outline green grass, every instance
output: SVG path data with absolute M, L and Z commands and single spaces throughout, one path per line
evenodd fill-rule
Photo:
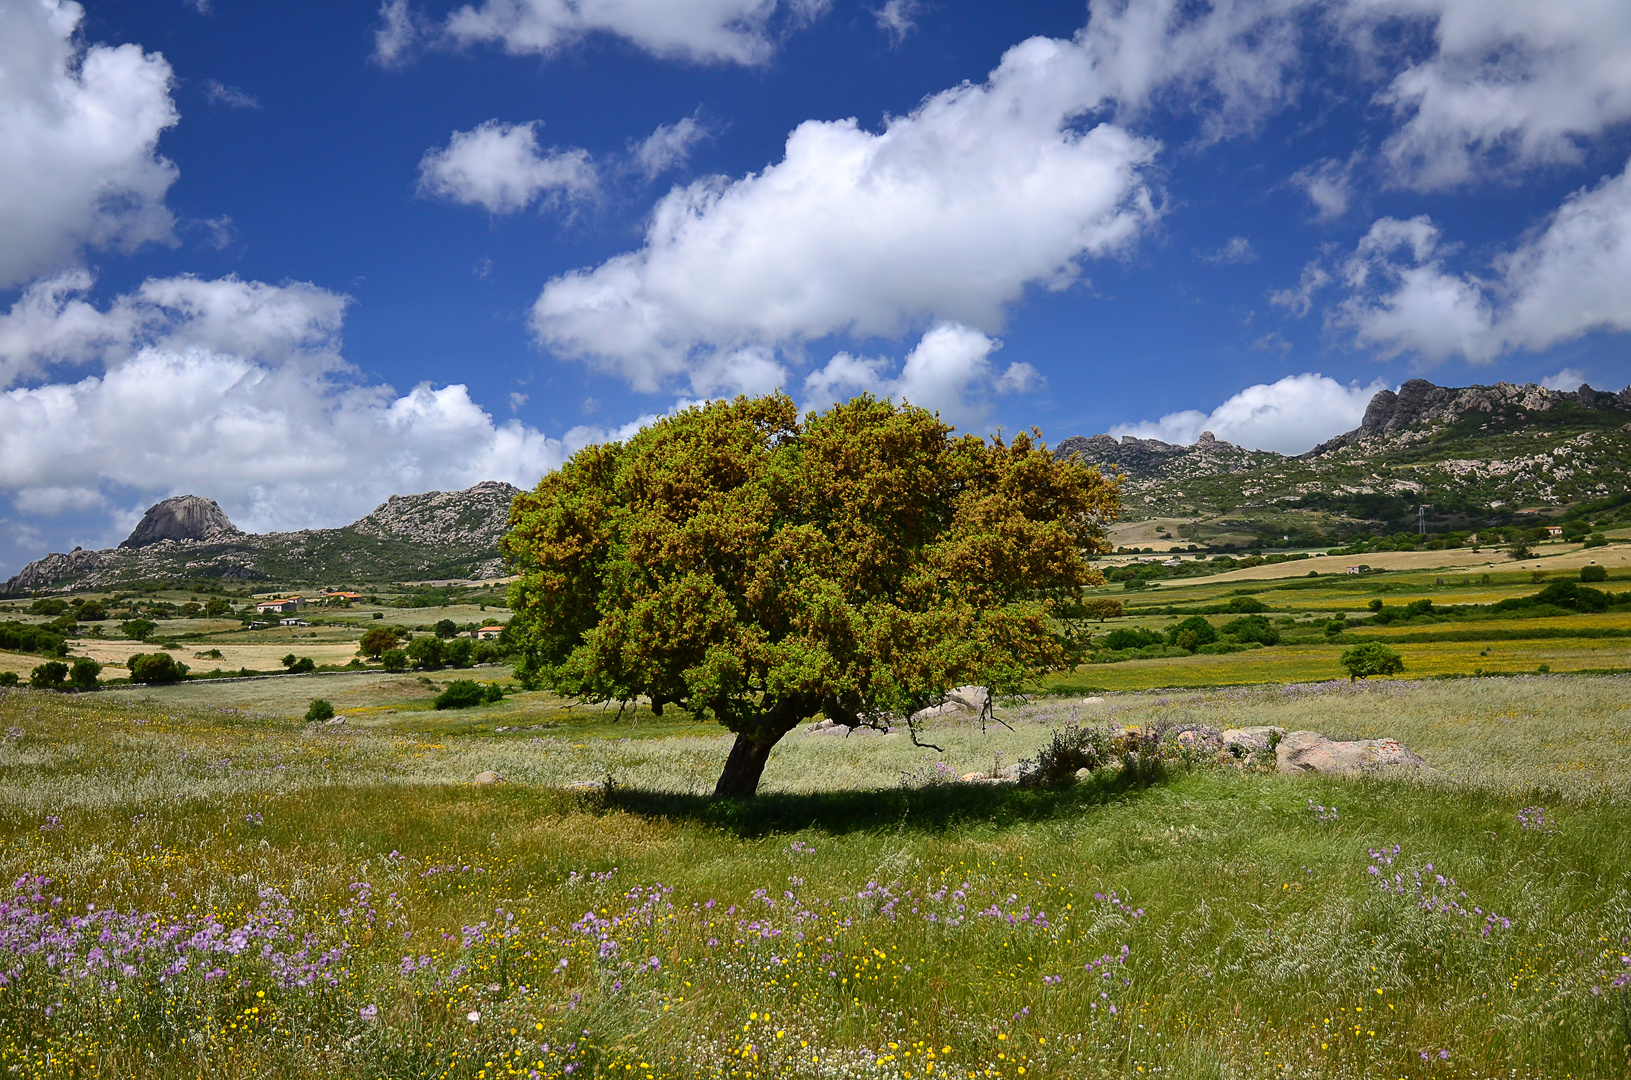
M 312 986 L 289 985 L 255 946 L 163 974 L 174 950 L 91 978 L 46 953 L 0 952 L 0 1067 L 6 1075 L 499 1077 L 513 1075 L 663 1077 L 1612 1077 L 1629 1075 L 1627 991 L 1612 987 L 1631 928 L 1631 700 L 1623 678 L 1559 676 L 1114 695 L 1096 703 L 1050 697 L 1003 713 L 1014 730 L 946 724 L 927 733 L 944 757 L 901 736 L 791 735 L 773 754 L 760 800 L 720 804 L 705 796 L 729 746 L 717 729 L 643 717 L 637 730 L 582 714 L 540 733 L 498 734 L 465 715 L 414 713 L 368 726 L 328 728 L 169 700 L 0 693 L 0 871 L 52 879 L 20 902 L 50 926 L 105 910 L 192 933 L 210 916 L 231 929 L 254 915 L 296 937 L 273 952 L 333 957 Z M 935 763 L 975 772 L 1034 753 L 1061 723 L 1266 723 L 1344 736 L 1395 735 L 1434 768 L 1417 779 L 1344 781 L 1201 767 L 1137 785 L 1110 771 L 1063 791 L 933 782 Z M 1408 894 L 1384 893 L 1368 870 L 1385 847 Z M 1478 914 L 1422 910 L 1414 896 L 1414 871 L 1425 872 L 1429 893 Z M 1523 828 L 1517 813 L 1543 804 L 1545 828 Z M 472 786 L 485 769 L 511 782 Z

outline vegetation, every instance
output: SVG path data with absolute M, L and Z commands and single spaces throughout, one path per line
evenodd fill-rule
M 134 654 L 125 662 L 131 682 L 147 684 L 163 684 L 177 682 L 185 678 L 188 672 L 188 666 L 166 653 Z
M 1396 675 L 1404 671 L 1403 660 L 1397 652 L 1381 642 L 1368 642 L 1343 651 L 1340 661 L 1352 680 L 1376 676 Z
M 472 680 L 453 680 L 434 700 L 434 707 L 438 710 L 468 708 L 488 704 L 492 704 L 502 700 L 503 694 L 502 689 L 496 684 L 482 685 Z
M 850 728 L 905 718 L 963 683 L 1017 691 L 1038 673 L 1069 666 L 1074 651 L 1050 617 L 1060 596 L 1075 603 L 1083 586 L 1102 581 L 1083 556 L 1106 549 L 1100 526 L 1117 512 L 1116 488 L 1094 471 L 1057 461 L 1030 439 L 957 439 L 933 414 L 864 396 L 801 421 L 790 398 L 776 395 L 691 408 L 648 426 L 625 443 L 588 447 L 515 502 L 507 549 L 522 572 L 510 599 L 522 654 L 519 676 L 589 702 L 648 700 L 712 717 L 737 735 L 715 794 L 740 798 L 754 794 L 771 750 L 786 734 L 818 712 Z
M 316 698 L 311 701 L 304 717 L 305 722 L 323 722 L 332 719 L 336 713 L 331 702 L 323 698 Z

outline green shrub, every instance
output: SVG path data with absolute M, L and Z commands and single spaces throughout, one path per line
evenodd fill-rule
M 20 680 L 17 672 L 13 671 L 0 672 L 0 687 L 15 687 L 19 685 Z
M 316 698 L 311 701 L 304 718 L 309 722 L 322 722 L 332 719 L 335 715 L 333 706 L 327 699 Z
M 443 639 L 450 639 L 455 637 L 458 632 L 457 625 L 453 620 L 444 618 L 434 624 L 433 631 L 436 637 Z
M 1584 544 L 1585 548 L 1593 548 L 1605 546 L 1609 543 L 1605 533 L 1598 532 L 1591 534 Z
M 65 613 L 69 606 L 67 602 L 61 599 L 49 598 L 47 599 L 38 599 L 32 602 L 28 610 L 32 614 L 41 616 L 54 617 Z
M 448 684 L 441 694 L 434 699 L 434 705 L 437 710 L 466 708 L 485 704 L 485 695 L 482 687 L 473 680 L 456 680 Z
M 49 661 L 35 667 L 31 673 L 30 686 L 38 690 L 60 690 L 64 689 L 69 671 L 68 665 L 60 661 Z
M 154 654 L 134 654 L 126 661 L 131 681 L 146 684 L 166 684 L 180 681 L 187 675 L 188 666 L 165 653 Z
M 443 643 L 439 638 L 431 636 L 417 638 L 409 644 L 406 653 L 408 659 L 413 662 L 414 667 L 420 670 L 437 670 L 443 666 Z
M 448 643 L 445 650 L 445 659 L 447 664 L 455 668 L 467 668 L 472 665 L 476 642 L 468 637 L 461 637 Z
M 149 619 L 135 618 L 121 623 L 120 630 L 127 637 L 133 640 L 145 642 L 157 628 L 157 624 Z
M 1383 643 L 1373 641 L 1349 648 L 1340 655 L 1340 662 L 1350 675 L 1350 681 L 1376 675 L 1392 675 L 1404 672 L 1404 665 L 1400 654 Z
M 362 654 L 371 658 L 378 658 L 387 650 L 396 648 L 399 643 L 397 635 L 390 629 L 382 627 L 369 629 L 362 637 L 359 643 L 359 650 Z
M 1196 615 L 1188 617 L 1168 629 L 1166 637 L 1167 643 L 1192 651 L 1202 645 L 1212 644 L 1218 637 L 1218 630 L 1204 617 Z
M 1589 565 L 1581 568 L 1579 578 L 1580 582 L 1605 582 L 1608 576 L 1606 567 L 1599 565 Z
M 1278 643 L 1280 639 L 1279 633 L 1262 614 L 1252 614 L 1233 620 L 1222 627 L 1220 632 L 1243 643 L 1253 642 L 1265 645 L 1273 645 Z
M 1106 649 L 1116 650 L 1140 648 L 1162 643 L 1163 637 L 1158 633 L 1142 628 L 1119 628 L 1098 639 L 1097 644 Z
M 408 665 L 408 655 L 403 649 L 386 649 L 381 656 L 381 661 L 385 670 L 393 672 L 404 671 Z
M 91 658 L 81 657 L 75 660 L 69 674 L 70 681 L 75 688 L 84 690 L 93 689 L 98 685 L 98 678 L 102 669 L 102 665 Z
M 1254 614 L 1262 613 L 1269 610 L 1267 605 L 1253 597 L 1243 596 L 1232 598 L 1228 604 L 1229 613 Z

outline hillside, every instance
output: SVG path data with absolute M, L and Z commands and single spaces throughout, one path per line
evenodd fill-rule
M 1524 510 L 1552 516 L 1582 505 L 1609 507 L 1631 503 L 1631 388 L 1614 395 L 1585 387 L 1568 393 L 1512 383 L 1449 389 L 1418 379 L 1375 395 L 1360 426 L 1297 457 L 1242 449 L 1204 434 L 1194 447 L 1110 436 L 1065 439 L 1054 452 L 1124 474 L 1125 517 L 1133 521 L 1163 518 L 1186 522 L 1177 535 L 1191 542 L 1265 543 L 1301 537 L 1317 542 L 1359 532 L 1415 530 L 1417 506 L 1426 506 L 1429 529 L 1473 528 L 1509 523 Z
M 498 541 L 507 527 L 509 504 L 520 489 L 491 480 L 458 492 L 437 492 L 393 497 L 363 518 L 343 528 L 260 534 L 240 533 L 212 501 L 183 495 L 156 504 L 119 548 L 51 554 L 28 565 L 4 586 L 5 593 L 18 594 L 70 588 L 107 588 L 115 585 L 176 579 L 207 579 L 335 584 L 423 579 L 496 577 L 504 572 Z

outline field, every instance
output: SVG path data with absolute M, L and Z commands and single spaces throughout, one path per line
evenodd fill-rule
M 0 904 L 0 1067 L 8 1076 L 761 1077 L 1610 1077 L 1631 1075 L 1625 953 L 1631 931 L 1631 694 L 1623 677 L 1568 676 L 1242 688 L 1201 693 L 1040 699 L 1002 713 L 1012 728 L 948 724 L 926 733 L 946 754 L 915 747 L 904 735 L 791 735 L 772 755 L 762 798 L 746 806 L 705 798 L 729 745 L 714 726 L 642 714 L 637 724 L 527 696 L 455 717 L 427 711 L 419 679 L 370 673 L 74 696 L 0 691 L 0 858 L 11 892 Z M 1193 721 L 1400 737 L 1434 767 L 1426 777 L 1354 781 L 1278 776 L 1207 764 L 1131 776 L 1110 770 L 1062 791 L 948 782 L 1034 753 L 1062 723 Z M 403 705 L 333 727 L 292 722 L 279 700 L 337 686 Z M 259 693 L 266 708 L 204 706 L 184 692 Z M 509 782 L 472 783 L 489 769 Z

